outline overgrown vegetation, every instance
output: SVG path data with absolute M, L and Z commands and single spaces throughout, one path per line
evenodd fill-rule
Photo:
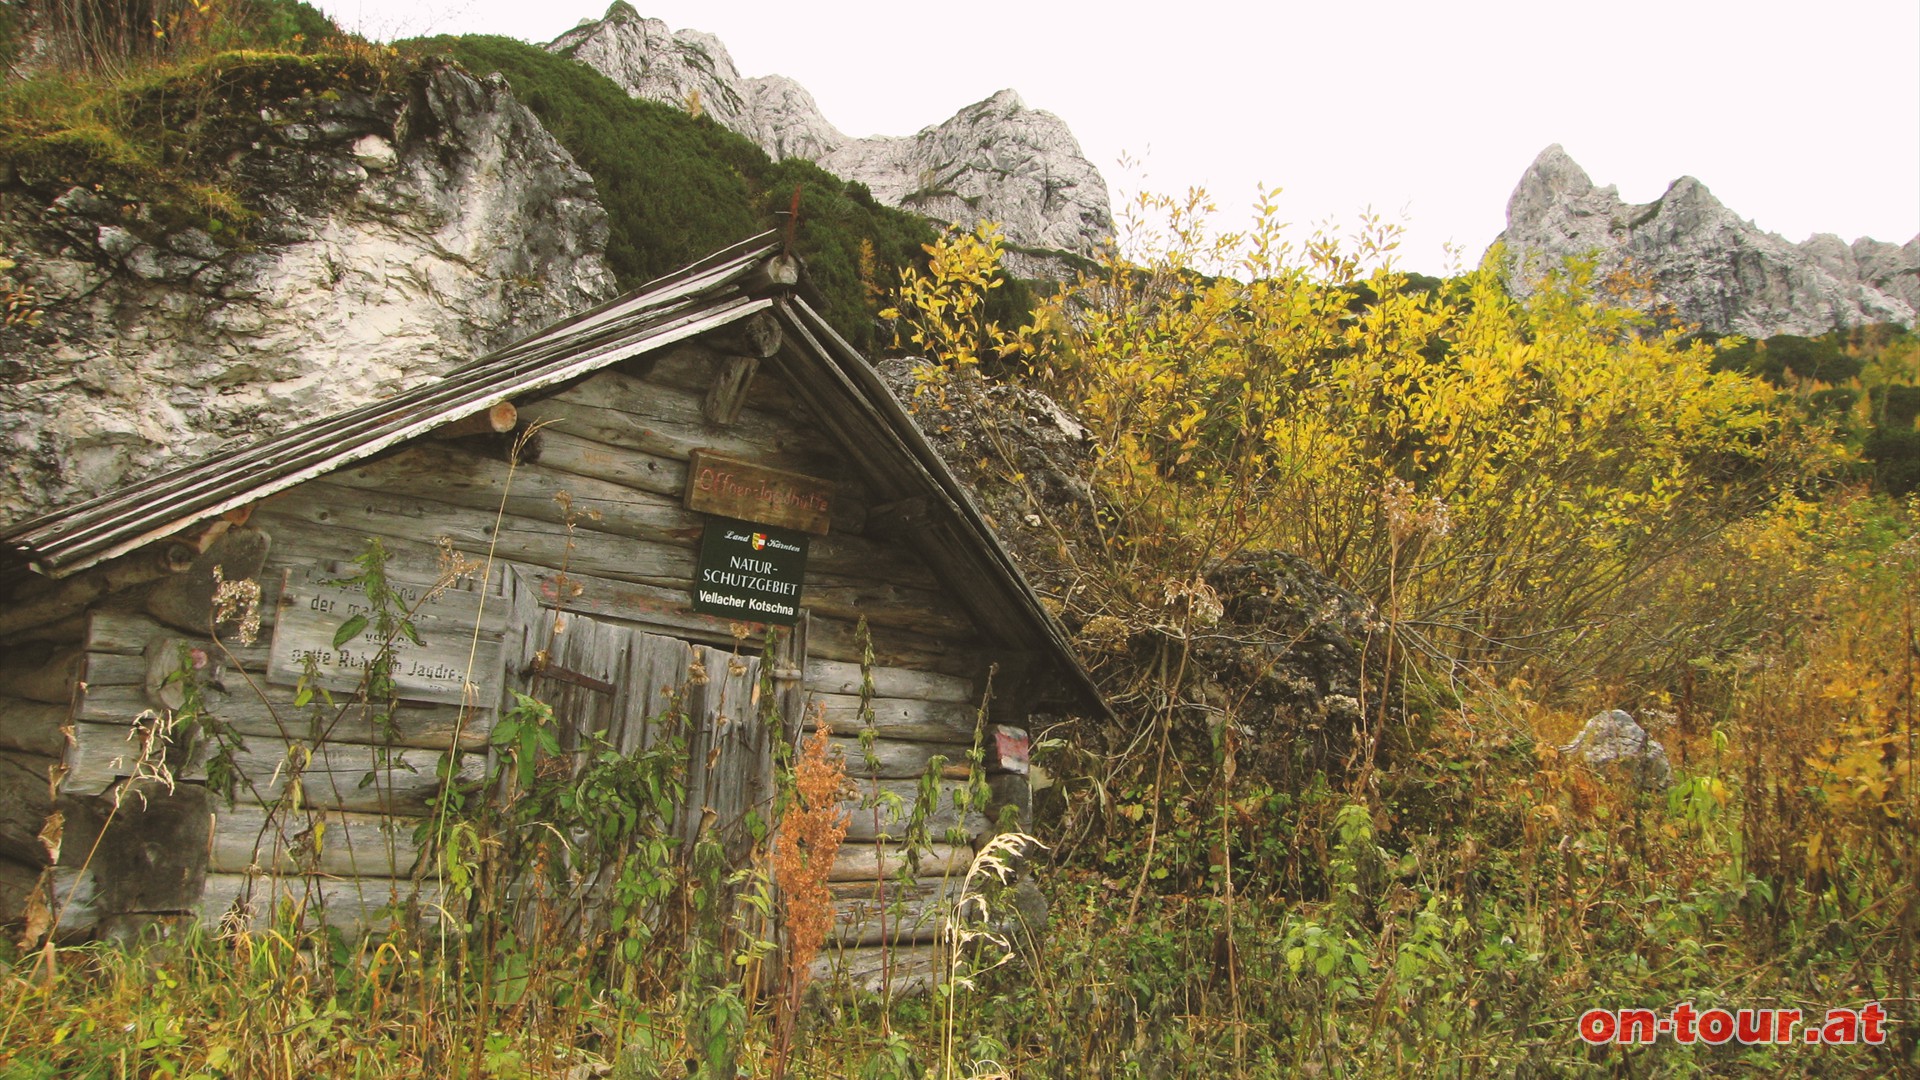
M 604 79 L 517 42 L 468 37 L 410 44 L 409 56 L 448 51 L 474 71 L 501 71 L 593 175 L 615 220 L 617 269 L 629 285 L 765 225 L 802 189 L 800 240 L 835 322 L 863 341 L 884 291 L 899 343 L 933 356 L 922 420 L 986 376 L 1043 389 L 1075 408 L 1091 432 L 1090 497 L 1064 505 L 1008 461 L 973 463 L 1026 494 L 1062 612 L 1119 712 L 1037 733 L 1050 926 L 1030 934 L 1009 915 L 1015 833 L 985 850 L 943 909 L 946 981 L 930 994 L 803 989 L 801 957 L 818 919 L 821 854 L 838 841 L 825 755 L 781 756 L 779 804 L 793 839 L 737 867 L 706 832 L 684 845 L 673 827 L 687 751 L 675 701 L 655 718 L 661 739 L 636 753 L 563 737 L 545 704 L 525 697 L 493 729 L 487 782 L 462 788 L 447 754 L 418 877 L 404 880 L 382 933 L 348 937 L 324 923 L 321 841 L 284 872 L 276 909 L 133 949 L 46 946 L 13 956 L 0 1006 L 0 1071 L 10 1076 L 989 1076 L 1920 1075 L 1920 797 L 1914 742 L 1920 511 L 1914 500 L 1920 352 L 1897 327 L 1751 342 L 1687 338 L 1629 310 L 1632 281 L 1596 281 L 1576 264 L 1524 301 L 1508 295 L 1493 264 L 1444 282 L 1391 271 L 1392 233 L 1365 221 L 1356 240 L 1287 237 L 1264 199 L 1247 231 L 1219 233 L 1205 199 L 1142 201 L 1126 249 L 1026 319 L 1004 300 L 993 233 L 939 237 L 802 162 L 774 163 L 710 122 L 628 99 Z M 196 59 L 141 58 L 110 78 L 14 86 L 3 133 L 17 162 L 116 189 L 168 182 L 183 215 L 245 224 L 204 149 L 216 126 L 199 102 L 253 108 L 252 87 L 298 94 L 409 62 L 366 51 L 308 53 Z M 1295 644 L 1235 615 L 1221 567 L 1298 552 L 1366 604 L 1357 698 L 1340 714 L 1293 714 L 1252 692 L 1245 674 Z M 1798 1008 L 1811 1017 L 1873 1000 L 1893 1017 L 1884 1045 L 1586 1046 L 1575 1025 L 1587 1008 Z M 1665 743 L 1673 774 L 1665 789 L 1565 750 L 1585 718 L 1617 706 Z M 355 578 L 382 620 L 352 628 L 390 642 L 410 631 L 374 550 Z M 933 758 L 906 828 L 912 848 L 958 838 L 932 834 L 944 759 Z M 342 707 L 392 714 L 377 663 L 352 703 L 308 697 L 316 732 Z M 959 809 L 987 805 L 976 744 Z M 3 281 L 10 320 L 32 319 L 35 297 Z M 578 902 L 589 886 L 613 898 L 600 920 Z M 908 918 L 909 865 L 886 916 Z M 873 783 L 854 812 L 879 816 L 886 795 Z
M 1020 1033 L 1031 1076 L 1387 1074 L 1437 1068 L 1466 1075 L 1641 1075 L 1920 1070 L 1920 1039 L 1907 1019 L 1881 1047 L 1585 1046 L 1573 1024 L 1588 1007 L 1856 1007 L 1869 1000 L 1910 1019 L 1920 925 L 1920 791 L 1913 762 L 1917 511 L 1860 470 L 1861 427 L 1836 426 L 1821 384 L 1748 374 L 1753 354 L 1781 359 L 1792 343 L 1715 347 L 1663 330 L 1625 306 L 1633 281 L 1594 282 L 1576 265 L 1525 303 L 1506 294 L 1494 263 L 1446 283 L 1417 282 L 1382 267 L 1393 236 L 1368 226 L 1347 246 L 1320 235 L 1292 248 L 1264 204 L 1246 232 L 1216 233 L 1204 196 L 1138 205 L 1133 259 L 1116 259 L 1042 310 L 1038 336 L 954 326 L 978 274 L 908 282 L 901 326 L 938 345 L 934 384 L 966 383 L 982 352 L 1077 407 L 1092 437 L 1093 501 L 1063 505 L 1007 463 L 998 475 L 1047 515 L 1064 612 L 1124 713 L 1113 728 L 1069 724 L 1043 743 L 1055 786 L 1039 801 L 1062 846 L 1048 952 L 992 999 L 995 1031 Z M 1237 658 L 1288 645 L 1224 614 L 1217 570 L 1266 548 L 1299 552 L 1373 604 L 1363 701 L 1346 718 L 1266 713 Z M 1626 707 L 1670 749 L 1676 776 L 1664 791 L 1562 751 L 1589 714 Z M 992 238 L 949 235 L 949 265 L 991 257 Z M 1842 365 L 1813 376 L 1844 386 L 1859 373 Z M 920 403 L 937 424 L 942 394 Z

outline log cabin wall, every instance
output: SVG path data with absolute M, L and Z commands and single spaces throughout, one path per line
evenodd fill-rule
M 791 714 L 802 704 L 823 709 L 857 787 L 912 798 L 933 756 L 947 758 L 933 835 L 952 831 L 976 842 L 991 829 L 984 815 L 955 820 L 950 794 L 964 779 L 990 663 L 1003 658 L 895 523 L 869 526 L 872 498 L 860 474 L 783 376 L 757 360 L 691 343 L 605 369 L 553 392 L 514 403 L 521 432 L 534 429 L 514 460 L 515 432 L 418 439 L 261 500 L 242 526 L 271 540 L 258 577 L 264 589 L 259 643 L 230 651 L 155 618 L 141 585 L 88 600 L 83 611 L 0 642 L 38 675 L 0 683 L 0 905 L 19 892 L 46 858 L 39 828 L 58 802 L 71 822 L 55 882 L 58 895 L 83 897 L 62 919 L 62 931 L 113 930 L 117 920 L 175 916 L 223 917 L 251 893 L 255 919 L 276 899 L 323 905 L 330 922 L 377 926 L 382 909 L 410 893 L 420 870 L 413 836 L 435 784 L 435 757 L 451 743 L 480 752 L 506 691 L 554 694 L 556 687 L 528 667 L 536 652 L 609 692 L 606 715 L 643 715 L 648 686 L 674 676 L 658 669 L 659 638 L 717 657 L 741 648 L 730 620 L 693 612 L 688 599 L 705 516 L 683 508 L 690 454 L 706 448 L 835 482 L 830 531 L 813 539 L 805 573 L 803 649 L 787 630 Z M 391 734 L 374 731 L 364 709 L 335 723 L 300 774 L 302 813 L 268 813 L 287 793 L 289 748 L 314 744 L 310 732 L 288 731 L 295 689 L 269 680 L 268 646 L 276 627 L 283 580 L 347 571 L 370 537 L 380 538 L 394 579 L 429 583 L 442 568 L 444 544 L 493 567 L 485 582 L 460 586 L 486 596 L 485 638 L 500 643 L 489 708 L 467 717 L 446 701 L 402 700 Z M 195 680 L 205 709 L 222 723 L 237 776 L 234 806 L 205 792 L 207 764 L 220 740 L 185 736 L 165 754 L 178 785 L 140 784 L 151 806 L 171 808 L 125 828 L 177 855 L 169 888 L 130 898 L 115 884 L 156 866 L 111 860 L 79 876 L 75 826 L 104 817 L 107 791 L 131 775 L 142 714 L 162 704 L 180 656 L 207 657 Z M 908 896 L 875 882 L 905 859 L 898 842 L 906 812 L 860 810 L 851 798 L 852 824 L 832 877 L 842 916 L 837 936 L 850 970 L 882 939 L 881 905 L 902 900 L 928 918 L 893 919 L 884 936 L 898 946 L 925 946 L 938 932 L 931 912 L 952 892 L 972 855 L 971 844 L 934 843 Z M 1024 813 L 1023 734 L 1010 727 L 986 732 L 996 794 Z M 874 766 L 860 749 L 861 617 L 872 628 Z M 43 783 L 48 767 L 64 759 L 67 771 L 56 798 Z M 467 753 L 460 774 L 475 781 L 485 773 L 484 755 Z M 722 786 L 751 787 L 744 772 Z

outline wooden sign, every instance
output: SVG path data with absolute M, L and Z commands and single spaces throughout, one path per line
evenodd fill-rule
M 483 612 L 480 593 L 450 589 L 431 596 L 429 585 L 388 579 L 391 586 L 400 594 L 420 639 L 419 644 L 402 634 L 395 637 L 392 677 L 399 698 L 493 708 L 500 694 L 501 634 L 505 624 L 506 602 L 498 596 L 489 597 Z M 333 584 L 336 576 L 316 567 L 301 571 L 287 571 L 277 610 L 268 666 L 268 682 L 297 685 L 311 659 L 316 675 L 315 685 L 328 690 L 351 692 L 359 688 L 382 643 L 375 640 L 374 615 L 365 593 L 356 585 Z M 481 620 L 478 647 L 474 649 L 475 620 Z
M 752 622 L 792 625 L 798 621 L 809 538 L 805 532 L 715 517 L 706 524 L 697 565 L 692 607 L 697 611 Z
M 830 481 L 775 469 L 701 449 L 691 452 L 685 500 L 688 509 L 820 535 L 828 534 L 834 484 Z

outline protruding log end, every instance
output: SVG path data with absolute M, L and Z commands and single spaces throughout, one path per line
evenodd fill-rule
M 434 432 L 434 437 L 440 439 L 452 439 L 475 435 L 504 434 L 514 430 L 518 422 L 517 408 L 510 402 L 502 401 L 482 411 L 444 425 Z

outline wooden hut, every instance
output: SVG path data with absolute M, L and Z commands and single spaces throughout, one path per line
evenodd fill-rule
M 689 721 L 685 823 L 736 816 L 768 799 L 770 739 L 752 716 L 765 626 L 775 626 L 772 680 L 789 732 L 817 704 L 844 745 L 850 774 L 911 799 L 934 754 L 958 763 L 982 735 L 996 802 L 1026 812 L 1025 731 L 1030 713 L 1105 708 L 1063 634 L 958 483 L 875 373 L 805 302 L 799 264 L 769 234 L 741 244 L 414 389 L 6 529 L 0 545 L 0 837 L 0 919 L 59 913 L 60 934 L 117 934 L 162 919 L 262 916 L 276 882 L 295 877 L 334 922 L 362 925 L 421 875 L 414 833 L 440 783 L 443 754 L 465 782 L 486 775 L 491 724 L 518 691 L 554 705 L 561 726 L 630 751 L 648 744 L 648 724 L 662 695 L 678 695 Z M 366 605 L 364 591 L 339 585 L 375 537 L 420 639 L 401 642 L 387 723 L 347 709 L 322 733 L 297 724 L 299 684 L 348 696 L 362 677 L 370 629 L 341 638 Z M 845 948 L 879 943 L 869 912 L 875 875 L 898 865 L 899 813 L 861 811 L 833 871 Z M 222 581 L 260 583 L 259 636 L 250 646 L 212 613 Z M 964 867 L 970 848 L 935 842 L 920 872 L 942 876 Z M 993 812 L 934 823 L 934 830 L 983 841 Z M 871 628 L 871 720 L 862 716 L 862 617 Z M 452 588 L 433 589 L 452 556 L 483 567 Z M 196 731 L 166 731 L 165 719 L 187 706 L 204 719 Z M 934 926 L 892 930 L 895 945 L 924 944 Z M 880 736 L 871 755 L 851 748 L 867 722 Z

